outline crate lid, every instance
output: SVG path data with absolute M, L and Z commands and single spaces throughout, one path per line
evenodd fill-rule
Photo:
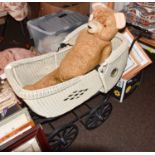
M 31 21 L 31 23 L 33 26 L 33 27 L 35 26 L 46 33 L 55 34 L 55 33 L 59 33 L 63 31 L 67 31 L 68 30 L 76 27 L 81 25 L 82 24 L 87 22 L 88 21 L 88 17 L 77 12 L 67 11 L 63 11 L 58 13 L 48 15 Z

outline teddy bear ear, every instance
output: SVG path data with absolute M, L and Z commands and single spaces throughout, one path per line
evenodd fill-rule
M 107 6 L 105 4 L 101 3 L 93 3 L 92 5 L 92 9 L 95 10 L 100 8 L 104 8 L 102 7 L 106 8 Z
M 117 28 L 120 29 L 124 28 L 126 24 L 126 19 L 124 14 L 122 13 L 115 13 L 114 16 L 115 16 L 116 24 Z

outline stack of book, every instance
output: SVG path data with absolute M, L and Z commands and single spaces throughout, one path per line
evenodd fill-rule
M 23 109 L 22 109 L 7 117 L 1 121 L 0 122 L 0 151 L 6 144 L 7 146 L 9 142 L 20 135 L 32 128 L 36 126 L 35 125 L 29 114 L 28 110 L 25 108 Z
M 14 93 L 12 89 L 6 80 L 0 80 L 0 111 L 1 117 L 3 117 L 7 114 L 8 110 L 19 102 Z

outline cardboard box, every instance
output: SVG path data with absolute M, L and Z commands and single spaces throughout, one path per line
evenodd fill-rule
M 40 5 L 40 11 L 39 15 L 42 16 L 52 13 L 54 13 L 64 10 L 69 10 L 77 12 L 81 12 L 80 13 L 85 15 L 89 15 L 89 9 L 90 3 L 86 2 L 54 2 L 56 3 L 48 2 L 41 2 Z
M 122 103 L 124 99 L 125 99 L 132 94 L 141 83 L 142 78 L 143 74 L 143 72 L 141 72 L 139 73 L 135 76 L 129 80 L 120 79 L 116 85 L 112 90 L 112 96 L 119 100 L 120 102 L 121 103 Z

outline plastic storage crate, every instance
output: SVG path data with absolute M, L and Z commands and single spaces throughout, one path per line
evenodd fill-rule
M 77 12 L 67 11 L 62 11 L 62 12 L 51 14 L 32 20 L 28 21 L 27 24 L 30 35 L 33 39 L 34 40 L 35 48 L 41 53 L 53 51 L 56 52 L 60 44 L 64 39 L 66 35 L 76 28 L 85 23 L 88 21 L 88 17 L 81 14 Z

